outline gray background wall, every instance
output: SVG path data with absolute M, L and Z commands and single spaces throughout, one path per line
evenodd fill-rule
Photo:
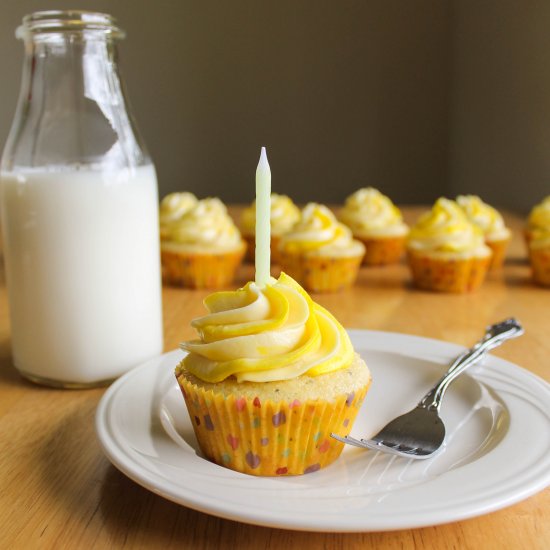
M 448 173 L 451 195 L 464 189 L 481 190 L 491 201 L 524 212 L 535 201 L 550 193 L 550 1 L 455 0 L 452 11 L 453 43 L 450 118 L 450 143 Z
M 374 185 L 400 203 L 429 203 L 439 196 L 474 191 L 493 204 L 524 212 L 550 191 L 550 2 L 429 0 L 360 1 L 297 0 L 203 2 L 199 1 L 95 0 L 67 1 L 0 0 L 0 144 L 5 141 L 17 98 L 23 49 L 12 33 L 24 14 L 40 9 L 73 8 L 105 11 L 115 15 L 129 35 L 120 47 L 121 64 L 134 112 L 157 167 L 161 196 L 173 190 L 190 190 L 201 196 L 218 195 L 225 201 L 246 202 L 253 198 L 255 169 L 261 145 L 267 145 L 275 191 L 291 195 L 298 203 L 310 200 L 338 203 L 360 186 Z

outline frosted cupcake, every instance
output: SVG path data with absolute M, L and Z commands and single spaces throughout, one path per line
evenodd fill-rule
M 314 203 L 309 203 L 302 211 L 300 220 L 291 231 L 282 236 L 279 247 L 279 257 L 281 269 L 297 280 L 308 290 L 316 292 L 332 292 L 351 286 L 355 281 L 361 261 L 365 252 L 365 247 L 361 242 L 354 240 L 350 229 L 337 221 L 333 214 L 327 207 Z
M 272 263 L 278 263 L 278 248 L 281 236 L 293 228 L 300 218 L 300 210 L 288 196 L 272 193 L 270 206 L 271 242 L 271 259 Z M 247 242 L 247 260 L 254 261 L 255 254 L 255 235 L 256 213 L 256 201 L 243 211 L 241 222 L 243 237 Z
M 464 212 L 456 202 L 440 197 L 429 212 L 420 217 L 418 221 L 411 229 L 407 245 L 408 259 L 414 282 L 419 288 L 446 292 L 466 292 L 478 288 L 484 280 L 490 263 L 492 251 L 484 242 L 483 232 L 480 228 L 469 221 Z
M 370 385 L 371 377 L 366 364 L 354 351 L 348 335 L 340 324 L 327 310 L 316 304 L 294 280 L 282 273 L 277 281 L 273 279 L 262 288 L 252 282 L 237 291 L 215 293 L 205 300 L 208 315 L 191 321 L 199 336 L 198 340 L 183 343 L 181 347 L 189 353 L 175 370 L 201 450 L 208 459 L 218 464 L 244 473 L 262 476 L 296 475 L 314 472 L 331 463 L 340 455 L 344 444 L 330 437 L 331 432 L 343 437 L 349 434 L 360 406 Z
M 232 283 L 237 268 L 241 262 L 245 252 L 246 245 L 222 202 L 216 198 L 209 198 L 200 201 L 177 221 L 170 225 L 166 238 L 161 241 L 161 258 L 163 279 L 164 283 L 180 285 L 193 288 L 221 288 Z
M 485 242 L 491 249 L 493 254 L 491 260 L 490 269 L 496 269 L 502 267 L 505 257 L 506 252 L 511 236 L 511 232 L 505 225 L 502 217 L 496 209 L 482 201 L 478 196 L 472 195 L 462 195 L 457 197 L 456 201 L 464 211 L 469 220 L 479 227 L 483 231 Z
M 550 287 L 550 226 L 546 230 L 540 229 L 533 231 L 529 243 L 529 257 L 532 269 L 533 279 L 536 283 Z
M 398 262 L 404 252 L 407 235 L 409 230 L 407 226 L 403 221 L 400 210 L 395 206 L 389 198 L 373 188 L 369 187 L 360 189 L 348 197 L 340 214 L 341 221 L 351 229 L 354 237 L 362 242 L 366 248 L 366 252 L 362 262 L 367 265 L 385 265 Z
M 529 244 L 534 232 L 541 230 L 546 232 L 550 227 L 550 194 L 540 203 L 533 207 L 529 215 L 525 232 L 526 243 Z
M 166 239 L 169 234 L 169 229 L 172 224 L 176 222 L 187 212 L 197 204 L 198 200 L 195 195 L 189 192 L 176 192 L 166 195 L 161 201 L 159 209 L 159 213 L 160 235 L 161 239 Z

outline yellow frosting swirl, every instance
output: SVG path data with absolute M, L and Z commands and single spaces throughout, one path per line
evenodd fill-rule
M 203 251 L 207 250 L 211 251 L 236 249 L 242 246 L 242 241 L 240 233 L 230 217 L 224 204 L 217 198 L 207 198 L 200 201 L 178 220 L 170 225 L 167 240 L 163 244 L 164 249 L 173 248 Z
M 482 201 L 479 196 L 471 195 L 461 195 L 457 197 L 456 201 L 463 210 L 471 222 L 481 228 L 487 240 L 493 240 L 507 238 L 511 232 L 506 228 L 502 217 L 496 209 Z
M 529 214 L 528 223 L 530 229 L 546 229 L 550 228 L 550 194 L 540 203 L 533 208 Z
M 288 196 L 273 193 L 271 196 L 271 207 L 270 214 L 271 232 L 275 235 L 281 235 L 291 229 L 297 223 L 300 218 L 300 210 Z M 250 206 L 243 211 L 242 218 L 242 227 L 244 232 L 251 235 L 255 234 L 256 212 L 256 202 L 254 201 Z
M 347 198 L 339 218 L 352 230 L 354 235 L 367 237 L 388 235 L 395 236 L 405 235 L 409 230 L 403 222 L 401 212 L 388 197 L 371 187 L 360 189 Z
M 207 382 L 219 382 L 233 375 L 239 381 L 265 382 L 291 379 L 303 375 L 315 376 L 347 367 L 353 359 L 353 347 L 346 332 L 339 322 L 325 309 L 313 301 L 297 282 L 282 272 L 280 277 L 261 288 L 253 282 L 236 291 L 218 292 L 207 297 L 204 303 L 209 313 L 203 317 L 193 320 L 191 324 L 198 332 L 201 339 L 182 343 L 181 348 L 189 352 L 183 361 L 185 368 L 200 379 Z
M 417 222 L 412 228 L 409 237 L 408 246 L 413 249 L 447 253 L 457 253 L 479 255 L 490 255 L 490 249 L 484 245 L 484 238 L 482 230 L 477 226 L 469 221 L 465 213 L 457 203 L 449 199 L 439 198 L 430 211 L 421 216 Z
M 188 211 L 197 204 L 198 200 L 196 196 L 189 192 L 175 192 L 167 195 L 163 198 L 160 204 L 159 217 L 161 223 L 169 223 L 180 218 Z
M 280 245 L 280 249 L 291 253 L 302 253 L 306 255 L 333 256 L 359 256 L 364 254 L 365 249 L 363 244 L 353 239 L 351 230 L 343 224 L 337 221 L 333 213 L 325 206 L 315 203 L 309 203 L 302 211 L 300 220 L 292 230 L 283 235 Z
M 161 238 L 166 238 L 169 232 L 169 228 L 171 224 L 179 219 L 188 211 L 197 204 L 198 200 L 195 195 L 189 192 L 175 192 L 167 195 L 161 201 L 159 209 L 159 219 Z

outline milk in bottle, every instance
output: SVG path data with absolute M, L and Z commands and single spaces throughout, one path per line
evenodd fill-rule
M 32 381 L 65 387 L 96 385 L 115 378 L 137 364 L 160 353 L 163 345 L 159 253 L 157 183 L 155 169 L 128 113 L 116 65 L 115 42 L 124 35 L 109 15 L 84 12 L 39 12 L 26 17 L 17 33 L 25 42 L 26 55 L 19 104 L 0 167 L 0 207 L 11 324 L 13 359 L 16 368 Z

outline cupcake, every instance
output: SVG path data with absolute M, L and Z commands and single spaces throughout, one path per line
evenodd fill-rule
M 333 433 L 343 437 L 349 433 L 372 378 L 365 362 L 355 353 L 346 331 L 328 311 L 315 303 L 293 279 L 281 272 L 281 276 L 262 287 L 252 282 L 233 292 L 217 292 L 205 299 L 208 315 L 191 321 L 200 338 L 180 345 L 188 353 L 175 371 L 199 445 L 206 458 L 217 464 L 244 473 L 261 476 L 299 475 L 314 472 L 333 462 L 341 453 L 344 444 L 329 436 Z
M 546 230 L 540 229 L 534 230 L 530 236 L 529 245 L 529 255 L 533 276 L 533 280 L 537 283 L 546 286 L 550 286 L 550 225 Z
M 166 195 L 161 201 L 159 209 L 160 236 L 162 240 L 168 237 L 170 225 L 177 221 L 188 211 L 197 204 L 198 200 L 195 195 L 189 192 L 176 192 Z
M 527 244 L 529 244 L 534 232 L 538 230 L 547 231 L 550 226 L 550 194 L 540 203 L 535 206 L 531 211 L 528 218 L 527 227 L 525 231 L 525 236 Z
M 271 225 L 271 259 L 272 263 L 278 263 L 278 248 L 281 236 L 293 228 L 300 218 L 300 210 L 288 196 L 271 193 L 271 200 L 270 221 Z M 247 259 L 253 262 L 255 255 L 255 236 L 256 214 L 256 201 L 243 211 L 241 222 L 242 234 L 247 243 Z
M 353 236 L 365 245 L 366 252 L 362 262 L 366 265 L 385 265 L 395 263 L 399 261 L 405 249 L 405 245 L 408 232 L 408 227 L 403 221 L 400 210 L 395 206 L 389 198 L 373 188 L 369 187 L 360 189 L 348 197 L 340 214 L 341 221 L 351 229 Z
M 351 286 L 355 281 L 362 258 L 365 252 L 365 247 L 361 242 L 354 240 L 350 229 L 337 221 L 333 214 L 327 207 L 314 203 L 309 203 L 302 211 L 300 220 L 291 231 L 282 236 L 279 247 L 279 257 L 281 269 L 297 280 L 308 290 L 316 292 L 327 292 L 336 291 Z
M 480 228 L 469 221 L 465 213 L 456 202 L 440 197 L 429 212 L 423 215 L 411 229 L 407 245 L 408 259 L 414 282 L 419 288 L 445 292 L 466 292 L 478 288 L 484 280 L 491 260 L 492 251 L 484 242 L 483 232 Z
M 194 288 L 221 288 L 232 283 L 237 268 L 241 262 L 245 252 L 246 245 L 222 202 L 216 198 L 209 198 L 200 201 L 178 220 L 169 225 L 167 235 L 161 242 L 161 257 L 163 282 L 173 284 Z
M 505 225 L 502 217 L 496 209 L 482 201 L 478 196 L 472 195 L 461 195 L 457 197 L 456 201 L 464 211 L 470 221 L 479 227 L 483 231 L 485 242 L 491 249 L 493 254 L 491 260 L 490 269 L 496 269 L 502 267 L 505 258 L 506 250 L 510 241 L 511 236 L 511 232 Z

